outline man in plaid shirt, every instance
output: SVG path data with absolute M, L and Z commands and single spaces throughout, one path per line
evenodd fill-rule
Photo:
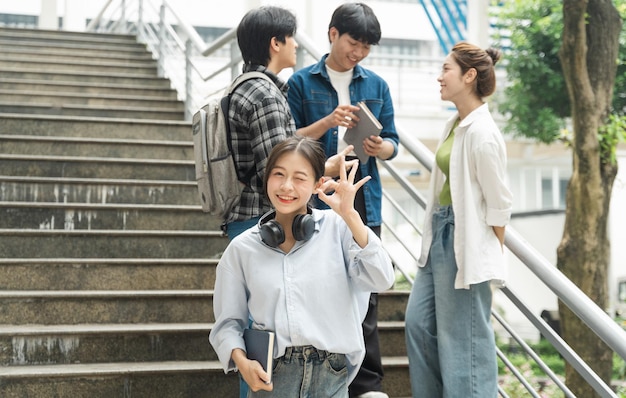
M 231 240 L 245 230 L 257 224 L 261 215 L 270 210 L 270 205 L 263 191 L 263 176 L 267 158 L 273 146 L 295 133 L 295 127 L 286 98 L 288 86 L 286 82 L 277 76 L 282 69 L 295 66 L 297 44 L 294 38 L 297 26 L 296 17 L 290 12 L 280 7 L 264 6 L 248 12 L 241 21 L 237 29 L 238 44 L 244 61 L 243 72 L 252 71 L 260 71 L 269 76 L 273 83 L 260 78 L 253 78 L 242 83 L 231 95 L 229 117 L 235 163 L 240 176 L 252 174 L 250 179 L 243 191 L 240 200 L 230 211 L 225 220 L 225 230 Z

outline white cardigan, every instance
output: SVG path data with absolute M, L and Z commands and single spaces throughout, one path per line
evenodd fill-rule
M 505 226 L 510 220 L 512 201 L 512 195 L 505 182 L 506 170 L 506 148 L 503 138 L 490 113 L 486 103 L 469 114 L 456 128 L 450 160 L 450 187 L 455 220 L 454 247 L 458 270 L 455 280 L 455 289 L 468 289 L 470 285 L 490 280 L 502 286 L 506 277 L 507 271 L 501 246 L 491 226 Z M 418 264 L 422 268 L 426 263 L 432 240 L 432 216 L 446 177 L 439 168 L 434 164 L 428 193 L 421 254 Z M 458 117 L 456 113 L 447 123 L 438 147 L 445 141 Z

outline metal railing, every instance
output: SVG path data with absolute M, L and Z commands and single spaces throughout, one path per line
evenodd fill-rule
M 444 54 L 448 53 L 454 44 L 465 39 L 467 32 L 467 2 L 464 0 L 420 0 L 428 18 L 438 38 L 441 47 Z
M 159 8 L 155 8 L 149 0 L 117 0 L 117 7 L 113 7 L 114 0 L 109 0 L 99 14 L 87 27 L 90 32 L 119 32 L 136 34 L 139 40 L 147 45 L 158 61 L 159 73 L 169 78 L 185 103 L 186 117 L 190 118 L 194 110 L 200 107 L 207 94 L 219 92 L 239 73 L 240 55 L 235 41 L 235 29 L 230 29 L 207 45 L 194 28 L 178 17 L 167 1 L 163 0 Z M 510 226 L 506 230 L 505 246 L 615 352 L 626 361 L 626 332 L 576 286 L 551 264 Z M 503 288 L 502 292 L 530 321 L 537 329 L 602 397 L 617 397 L 611 389 L 560 337 L 545 321 L 533 313 L 516 294 L 508 288 Z M 398 128 L 401 145 L 412 157 L 430 171 L 434 160 L 434 155 L 425 145 L 403 130 Z M 521 347 L 569 398 L 574 396 L 565 385 L 515 332 L 495 310 L 493 316 Z M 426 204 L 424 197 L 406 177 L 390 162 L 378 162 L 422 210 Z M 306 36 L 298 35 L 299 51 L 297 69 L 303 67 L 306 57 L 316 61 L 322 55 Z M 385 228 L 416 261 L 419 255 L 414 252 L 415 242 L 407 241 L 389 222 L 384 222 Z M 384 196 L 387 203 L 420 235 L 422 231 L 413 218 L 407 214 L 386 190 Z M 498 351 L 498 356 L 531 395 L 538 396 L 520 372 L 510 363 L 502 352 Z M 398 270 L 412 283 L 410 271 L 401 265 L 401 261 L 394 261 Z M 500 388 L 500 394 L 506 398 L 506 393 Z M 229 75 L 223 76 L 229 70 Z

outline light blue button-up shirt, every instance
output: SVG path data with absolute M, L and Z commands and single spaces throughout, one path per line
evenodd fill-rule
M 350 381 L 355 376 L 365 353 L 361 324 L 367 311 L 370 293 L 383 291 L 393 286 L 394 274 L 391 262 L 378 237 L 368 228 L 368 244 L 364 249 L 358 246 L 345 222 L 333 210 L 314 210 L 312 214 L 316 222 L 316 229 L 311 239 L 299 242 L 287 253 L 262 243 L 257 225 L 236 237 L 228 246 L 218 264 L 213 304 L 216 322 L 210 334 L 210 340 L 226 372 L 236 369 L 230 357 L 235 348 L 244 349 L 243 332 L 252 318 L 253 328 L 275 331 L 274 359 L 283 356 L 288 346 L 312 345 L 318 349 L 347 355 Z

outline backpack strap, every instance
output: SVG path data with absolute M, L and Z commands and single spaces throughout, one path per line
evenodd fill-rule
M 241 74 L 233 80 L 226 93 L 229 97 L 235 89 L 241 84 L 246 81 L 255 78 L 260 78 L 264 79 L 273 84 L 275 83 L 269 76 L 262 72 L 258 71 L 249 71 Z
M 233 80 L 233 81 L 226 91 L 224 96 L 221 100 L 221 107 L 226 123 L 227 144 L 236 167 L 237 163 L 235 160 L 234 153 L 232 146 L 232 138 L 230 128 L 229 110 L 230 106 L 230 97 L 233 92 L 239 85 L 248 80 L 256 78 L 264 79 L 275 85 L 273 80 L 263 72 L 257 71 L 251 71 L 243 73 Z M 240 180 L 243 184 L 248 185 L 252 177 L 256 171 L 256 167 L 252 166 L 245 174 L 243 177 L 239 176 L 239 172 L 237 171 Z

